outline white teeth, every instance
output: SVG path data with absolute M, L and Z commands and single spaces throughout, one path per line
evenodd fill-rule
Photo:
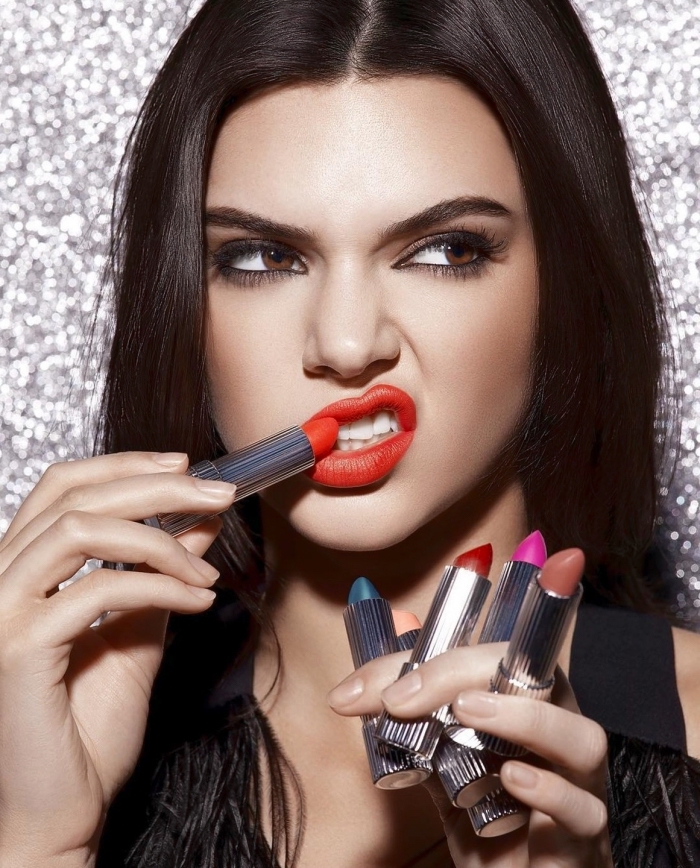
M 373 433 L 376 435 L 388 433 L 391 431 L 391 416 L 389 412 L 385 411 L 381 411 L 375 415 L 373 419 Z
M 373 426 L 371 417 L 364 417 L 351 423 L 349 427 L 350 435 L 351 439 L 369 440 L 373 435 Z
M 336 448 L 342 451 L 351 451 L 371 445 L 379 440 L 386 434 L 399 431 L 398 421 L 392 411 L 382 410 L 372 416 L 367 416 L 346 425 L 340 426 L 336 443 Z

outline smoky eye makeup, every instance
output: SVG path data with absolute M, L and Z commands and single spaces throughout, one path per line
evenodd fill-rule
M 477 276 L 487 267 L 493 256 L 504 251 L 507 244 L 505 239 L 497 241 L 494 233 L 483 228 L 477 232 L 465 229 L 455 229 L 420 239 L 412 243 L 390 267 L 397 270 L 429 271 L 441 278 Z M 207 253 L 207 265 L 214 275 L 225 282 L 241 286 L 253 286 L 272 281 L 308 273 L 307 260 L 299 251 L 284 243 L 270 239 L 241 238 L 225 242 Z
M 484 229 L 477 232 L 464 229 L 456 229 L 414 242 L 392 266 L 396 269 L 414 269 L 423 270 L 428 269 L 433 273 L 443 277 L 467 277 L 479 274 L 488 264 L 493 256 L 504 251 L 507 243 L 505 239 L 497 241 L 495 234 Z
M 268 239 L 258 239 L 244 238 L 225 242 L 207 254 L 207 266 L 225 281 L 241 285 L 256 285 L 263 282 L 308 272 L 305 260 L 297 250 L 283 243 Z

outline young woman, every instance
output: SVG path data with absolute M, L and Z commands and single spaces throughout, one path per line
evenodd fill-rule
M 624 142 L 602 75 L 576 15 L 564 0 L 465 0 L 416 4 L 391 0 L 208 0 L 181 38 L 151 90 L 134 136 L 114 246 L 115 322 L 99 456 L 50 468 L 15 517 L 0 547 L 0 858 L 3 866 L 356 866 L 580 866 L 693 864 L 700 828 L 700 708 L 697 637 L 662 620 L 649 553 L 656 505 L 663 321 L 656 277 L 632 196 Z M 542 530 L 551 551 L 574 547 L 557 568 L 584 574 L 588 602 L 566 640 L 552 703 L 487 694 L 503 645 L 461 648 L 433 659 L 414 677 L 395 681 L 406 654 L 381 658 L 353 675 L 342 616 L 352 580 L 367 574 L 394 606 L 425 617 L 443 566 L 466 549 L 491 541 L 495 551 L 492 577 L 533 527 Z M 496 840 L 479 839 L 435 783 L 390 793 L 371 787 L 357 717 L 383 708 L 410 720 L 447 703 L 463 724 L 509 738 L 533 753 L 503 766 L 503 786 L 533 809 L 529 825 Z M 188 464 L 236 449 L 350 399 L 368 414 L 393 411 L 397 400 L 416 406 L 416 423 L 409 449 L 380 468 L 363 458 L 365 432 L 351 428 L 350 452 L 331 456 L 349 475 L 300 474 L 232 507 L 234 487 L 187 477 Z M 220 515 L 176 538 L 138 521 L 167 511 Z M 54 593 L 88 557 L 139 565 L 132 571 L 100 570 Z

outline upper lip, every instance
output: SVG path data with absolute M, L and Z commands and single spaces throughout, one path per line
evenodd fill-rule
M 415 404 L 411 396 L 397 387 L 387 384 L 377 384 L 360 396 L 352 398 L 346 398 L 328 405 L 316 413 L 308 421 L 326 417 L 332 417 L 342 426 L 382 410 L 392 410 L 396 415 L 401 431 L 413 431 L 416 426 L 416 413 Z

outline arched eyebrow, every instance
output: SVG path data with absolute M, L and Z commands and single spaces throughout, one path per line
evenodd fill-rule
M 410 217 L 392 224 L 380 232 L 380 242 L 384 242 L 392 238 L 424 231 L 453 219 L 468 216 L 482 216 L 511 217 L 512 213 L 506 206 L 490 198 L 477 196 L 465 196 L 439 202 Z
M 478 196 L 466 196 L 442 201 L 400 221 L 391 224 L 380 232 L 379 237 L 380 244 L 399 236 L 427 230 L 432 227 L 460 217 L 471 216 L 484 216 L 509 217 L 513 214 L 506 206 L 490 198 Z M 267 238 L 286 238 L 313 243 L 316 239 L 314 233 L 305 228 L 271 220 L 265 217 L 241 209 L 226 207 L 216 207 L 207 210 L 205 216 L 206 226 L 243 229 L 260 235 Z
M 226 207 L 216 207 L 205 211 L 205 226 L 243 229 L 260 235 L 266 238 L 276 238 L 281 237 L 311 242 L 315 241 L 315 235 L 308 229 L 274 221 L 259 215 L 241 209 Z

